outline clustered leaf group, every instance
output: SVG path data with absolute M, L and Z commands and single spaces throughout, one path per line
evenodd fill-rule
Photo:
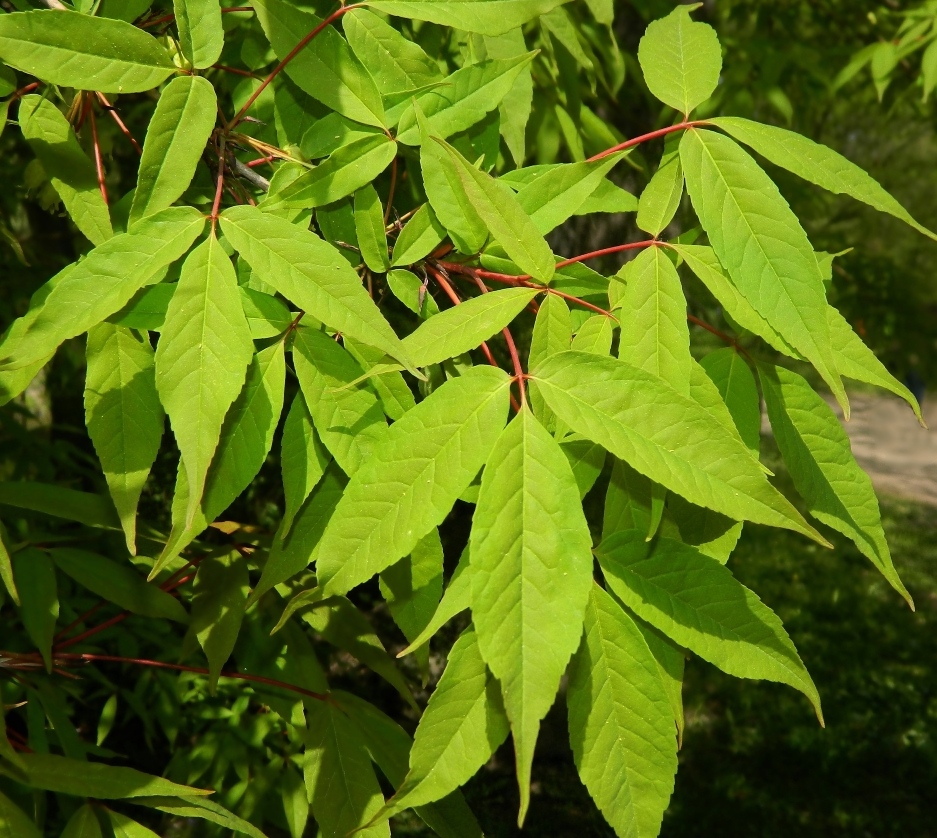
M 459 790 L 511 734 L 524 823 L 538 732 L 566 677 L 570 741 L 580 776 L 607 821 L 619 836 L 656 836 L 671 794 L 684 725 L 681 694 L 684 660 L 691 653 L 738 677 L 777 681 L 803 692 L 823 722 L 817 690 L 779 618 L 726 567 L 745 522 L 787 528 L 828 545 L 799 509 L 851 539 L 910 604 L 890 556 L 871 483 L 856 463 L 834 411 L 803 375 L 777 363 L 779 355 L 812 366 L 849 417 L 845 378 L 881 386 L 920 408 L 826 300 L 833 255 L 815 252 L 795 214 L 750 151 L 830 191 L 850 195 L 931 235 L 867 174 L 829 149 L 786 130 L 732 117 L 693 118 L 718 85 L 723 56 L 716 33 L 682 6 L 649 26 L 637 53 L 648 89 L 668 110 L 669 124 L 648 137 L 622 142 L 562 78 L 572 64 L 587 67 L 614 90 L 596 55 L 613 17 L 611 2 L 549 0 L 378 0 L 315 13 L 285 0 L 253 0 L 249 9 L 220 7 L 218 0 L 175 0 L 172 15 L 135 7 L 124 20 L 111 3 L 0 14 L 0 60 L 32 81 L 6 101 L 56 197 L 92 248 L 41 288 L 0 342 L 0 394 L 12 402 L 65 342 L 86 334 L 85 420 L 111 499 L 51 485 L 3 483 L 2 577 L 29 644 L 1 655 L 15 678 L 3 686 L 4 704 L 28 707 L 29 738 L 0 737 L 0 823 L 18 837 L 41 834 L 14 799 L 27 788 L 101 800 L 122 799 L 255 836 L 266 821 L 256 792 L 180 755 L 176 783 L 98 761 L 70 725 L 60 679 L 76 661 L 135 661 L 68 648 L 100 649 L 87 613 L 59 632 L 58 616 L 75 611 L 57 591 L 73 583 L 129 613 L 187 625 L 183 656 L 204 652 L 209 693 L 237 678 L 239 715 L 251 701 L 270 710 L 255 739 L 280 731 L 274 780 L 284 808 L 274 821 L 299 838 L 312 818 L 322 836 L 389 835 L 388 819 L 410 808 L 443 837 L 481 834 Z M 97 141 L 75 130 L 115 93 L 154 102 L 134 188 L 110 206 Z M 584 264 L 593 254 L 556 255 L 545 237 L 574 216 L 628 211 L 650 239 L 610 247 L 636 256 L 607 278 Z M 320 640 L 348 653 L 392 685 L 417 723 L 413 739 L 376 703 L 332 686 L 316 654 Z M 256 478 L 278 442 L 283 498 L 276 533 L 223 515 Z M 168 532 L 138 516 L 138 506 L 163 443 L 165 413 L 180 456 Z M 726 348 L 693 353 L 682 274 L 694 275 L 723 308 Z M 373 577 L 417 665 L 401 671 L 369 624 L 358 597 Z M 428 642 L 463 611 L 470 615 L 424 708 L 412 698 L 412 674 L 429 679 Z M 641 141 L 664 137 L 663 158 L 638 199 L 608 179 Z M 153 835 L 123 813 L 94 802 L 69 810 L 68 838 L 100 836 L 103 818 L 118 836 Z M 531 116 L 558 120 L 573 162 L 525 165 Z M 761 398 L 800 501 L 778 491 L 759 458 Z M 473 505 L 470 536 L 456 565 L 445 532 L 457 503 Z M 15 508 L 76 521 L 62 547 Z M 234 44 L 244 57 L 271 51 L 230 87 L 222 61 Z M 590 529 L 582 499 L 607 482 L 603 521 Z M 667 238 L 680 206 L 694 213 L 700 226 Z M 55 731 L 54 748 L 36 742 L 46 714 Z M 198 783 L 214 787 L 226 808 L 205 799 Z M 170 654 L 148 665 L 186 671 Z

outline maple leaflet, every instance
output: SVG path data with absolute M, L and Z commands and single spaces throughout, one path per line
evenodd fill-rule
M 510 736 L 514 744 L 522 826 L 531 802 L 531 774 L 541 722 L 558 700 L 568 707 L 570 745 L 581 780 L 617 836 L 657 836 L 672 793 L 683 726 L 683 662 L 693 654 L 734 676 L 794 686 L 822 720 L 821 697 L 779 617 L 726 564 L 746 523 L 786 528 L 829 547 L 810 518 L 848 537 L 913 609 L 885 542 L 875 493 L 833 411 L 803 375 L 777 361 L 780 354 L 818 374 L 849 417 L 845 378 L 884 388 L 921 410 L 826 299 L 832 256 L 815 251 L 797 217 L 752 153 L 821 187 L 895 216 L 933 239 L 874 179 L 835 152 L 787 130 L 733 117 L 694 117 L 718 86 L 723 54 L 715 31 L 682 5 L 648 27 L 637 53 L 649 92 L 669 109 L 670 126 L 622 141 L 587 106 L 556 100 L 573 162 L 524 165 L 532 103 L 570 61 L 594 65 L 595 53 L 576 21 L 610 39 L 611 3 L 552 0 L 377 0 L 313 12 L 282 0 L 225 8 L 216 0 L 175 0 L 170 14 L 141 7 L 127 20 L 91 5 L 0 14 L 0 61 L 29 80 L 3 101 L 85 245 L 84 255 L 45 283 L 0 340 L 0 402 L 13 404 L 67 341 L 86 336 L 85 421 L 109 496 L 51 484 L 0 482 L 0 572 L 19 635 L 0 656 L 13 677 L 4 687 L 8 733 L 0 737 L 0 827 L 27 838 L 44 833 L 23 807 L 26 790 L 74 797 L 65 836 L 153 835 L 112 800 L 185 817 L 254 837 L 270 826 L 300 838 L 314 821 L 321 836 L 390 835 L 390 819 L 410 809 L 440 836 L 482 835 L 460 790 Z M 252 793 L 283 797 L 272 823 L 249 791 L 182 754 L 165 779 L 112 763 L 70 722 L 64 679 L 80 664 L 185 674 L 203 702 L 235 684 L 240 708 L 263 706 L 271 776 Z M 556 255 L 545 237 L 576 215 L 628 212 L 649 238 L 574 255 Z M 135 186 L 112 202 L 94 119 L 109 113 L 141 152 Z M 97 636 L 130 617 L 186 628 L 178 649 L 150 659 Z M 274 520 L 231 521 L 225 513 L 278 455 L 282 498 Z M 175 488 L 162 520 L 139 512 L 148 478 L 166 445 L 179 450 Z M 351 692 L 338 667 L 322 667 L 322 643 L 356 659 L 389 686 L 393 702 Z M 609 179 L 634 148 L 662 138 L 662 160 L 638 198 Z M 796 503 L 780 492 L 759 459 L 760 397 L 798 494 Z M 688 313 L 682 276 L 694 275 L 723 309 L 729 333 Z M 149 127 L 139 147 L 106 95 L 148 106 Z M 443 641 L 463 626 L 426 701 L 413 692 L 431 682 L 429 643 Z M 366 613 L 380 596 L 400 638 L 378 637 Z M 694 212 L 700 229 L 670 240 L 665 235 L 681 206 Z M 612 278 L 588 268 L 591 258 L 635 252 Z M 722 338 L 725 348 L 691 353 L 692 323 Z M 470 532 L 453 555 L 452 518 L 472 505 Z M 243 56 L 268 54 L 246 70 L 221 63 L 234 43 Z M 588 519 L 583 500 L 605 489 L 601 526 Z M 75 596 L 96 602 L 85 612 L 68 602 Z

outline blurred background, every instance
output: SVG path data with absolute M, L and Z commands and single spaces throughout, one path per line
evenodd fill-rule
M 736 575 L 781 615 L 823 697 L 827 728 L 820 729 L 805 699 L 781 686 L 732 680 L 698 659 L 688 662 L 685 692 L 687 723 L 673 803 L 664 820 L 663 836 L 877 836 L 937 836 L 933 810 L 937 775 L 937 441 L 915 423 L 910 411 L 886 395 L 858 389 L 850 430 L 855 451 L 880 490 L 885 529 L 899 570 L 918 607 L 913 614 L 848 541 L 826 530 L 837 550 L 827 552 L 789 533 L 748 526 L 731 561 Z M 916 42 L 932 31 L 913 28 L 937 16 L 937 4 L 854 0 L 707 0 L 698 16 L 716 27 L 725 51 L 723 79 L 707 112 L 745 116 L 793 129 L 843 153 L 871 173 L 925 225 L 937 229 L 937 104 L 923 99 L 928 78 Z M 891 370 L 921 397 L 932 427 L 937 427 L 937 245 L 896 220 L 814 188 L 779 170 L 769 169 L 818 250 L 844 254 L 835 260 L 830 299 Z M 73 340 L 0 419 L 0 480 L 33 479 L 100 491 L 103 482 L 82 422 L 83 345 Z M 7 127 L 0 144 L 0 329 L 25 310 L 31 293 L 87 246 L 61 213 L 14 126 Z M 620 49 L 603 56 L 604 78 L 574 70 L 578 84 L 592 83 L 588 105 L 624 138 L 656 129 L 669 117 L 647 96 L 634 55 L 647 22 L 672 10 L 673 0 L 616 0 L 613 30 Z M 577 777 L 567 743 L 565 711 L 556 707 L 546 721 L 534 768 L 534 797 L 524 834 L 534 836 L 611 835 Z M 509 745 L 468 786 L 465 794 L 489 836 L 509 836 L 517 804 Z M 572 254 L 640 237 L 625 215 L 599 222 L 574 219 L 553 235 L 556 252 Z M 542 110 L 529 130 L 530 163 L 576 158 L 582 153 L 548 110 Z M 100 120 L 110 186 L 118 195 L 133 183 L 137 158 L 108 120 Z M 238 518 L 270 525 L 277 516 L 276 462 L 238 502 Z M 176 465 L 169 450 L 158 461 L 141 510 L 153 521 L 166 521 Z M 124 747 L 137 741 L 158 773 L 172 758 L 167 739 L 120 716 L 114 729 Z M 663 149 L 662 142 L 645 146 L 614 177 L 638 195 Z M 763 438 L 763 458 L 784 487 L 785 470 L 772 440 Z M 218 716 L 187 717 L 185 735 L 197 738 Z M 690 306 L 713 320 L 709 299 L 689 284 Z M 121 111 L 139 138 L 146 125 L 130 99 Z M 401 820 L 399 835 L 424 834 L 419 825 Z M 382 637 L 389 622 L 378 606 L 373 616 Z M 622 263 L 611 259 L 594 267 L 610 274 Z M 605 494 L 601 480 L 589 497 L 599 505 Z M 683 233 L 686 221 L 679 213 L 669 234 Z M 195 835 L 181 822 L 172 836 Z

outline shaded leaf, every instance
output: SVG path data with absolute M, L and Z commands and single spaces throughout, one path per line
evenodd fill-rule
M 54 563 L 48 554 L 30 546 L 12 555 L 13 576 L 20 600 L 20 616 L 27 634 L 41 654 L 47 670 L 52 670 L 51 651 L 59 610 L 59 604 Z

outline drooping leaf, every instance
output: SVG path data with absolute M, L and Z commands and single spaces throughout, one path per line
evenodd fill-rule
M 176 70 L 169 53 L 148 33 L 125 22 L 101 17 L 94 17 L 71 11 L 40 10 L 7 14 L 0 17 L 0 59 L 11 66 L 56 85 L 108 93 L 132 93 L 145 91 L 157 86 Z
M 650 24 L 639 45 L 638 56 L 648 88 L 658 99 L 687 116 L 700 104 L 709 98 L 716 88 L 722 68 L 722 52 L 716 32 L 709 25 L 693 21 L 690 16 L 692 6 L 678 5 L 669 15 Z
M 237 291 L 237 278 L 230 260 L 213 234 L 187 258 L 167 314 L 167 319 L 156 350 L 156 385 L 180 449 L 188 480 L 188 499 L 186 523 L 191 524 L 199 508 L 210 463 L 217 448 L 225 416 L 242 388 L 253 351 L 253 344 Z
M 434 141 L 440 144 L 447 153 L 450 165 L 454 168 L 458 186 L 495 240 L 521 270 L 543 283 L 548 283 L 552 277 L 555 269 L 555 260 L 549 247 L 533 222 L 522 208 L 513 192 L 497 180 L 473 167 L 458 151 L 444 141 L 433 137 Z
M 737 350 L 732 347 L 726 347 L 706 354 L 699 363 L 717 388 L 743 441 L 757 458 L 759 452 L 761 423 L 760 401 L 754 377 L 749 366 Z
M 164 427 L 164 416 L 156 388 L 154 353 L 147 336 L 141 336 L 124 327 L 101 323 L 90 330 L 87 342 L 87 368 L 84 396 L 86 426 L 104 471 L 111 497 L 120 517 L 129 552 L 135 554 L 137 506 L 145 483 L 158 452 Z
M 41 654 L 47 670 L 52 671 L 51 652 L 56 623 L 59 613 L 59 605 L 54 564 L 48 554 L 30 546 L 12 555 L 13 576 L 20 599 L 20 615 L 27 634 Z
M 306 747 L 304 766 L 305 783 L 313 814 L 323 836 L 344 836 L 367 823 L 383 804 L 383 796 L 361 733 L 343 711 L 329 702 L 316 702 L 307 707 L 307 727 L 303 734 Z M 390 828 L 384 824 L 363 829 L 355 833 L 363 838 L 390 838 Z
M 844 194 L 900 219 L 925 235 L 936 239 L 935 234 L 921 225 L 873 178 L 858 166 L 831 149 L 795 132 L 783 128 L 758 123 L 739 117 L 720 117 L 709 121 L 773 163 L 835 194 Z
M 377 192 L 371 184 L 356 191 L 354 202 L 355 221 L 359 246 L 365 263 L 373 273 L 386 273 L 390 267 L 382 204 Z
M 181 818 L 198 818 L 253 838 L 267 838 L 262 832 L 252 825 L 228 811 L 223 807 L 206 797 L 191 797 L 181 796 L 175 797 L 134 797 L 129 802 L 151 808 Z
M 48 551 L 56 566 L 81 585 L 97 595 L 133 613 L 155 618 L 168 619 L 187 623 L 188 616 L 179 601 L 155 585 L 147 583 L 144 577 L 129 565 L 119 563 L 100 555 L 85 550 L 73 548 L 55 548 Z
M 593 194 L 614 166 L 624 158 L 625 154 L 608 155 L 597 162 L 582 162 L 556 166 L 522 187 L 518 192 L 517 199 L 524 212 L 528 214 L 539 232 L 544 235 L 557 227 L 576 214 L 589 197 Z
M 787 684 L 802 692 L 811 702 L 822 724 L 820 699 L 812 680 L 779 619 L 755 594 L 739 582 L 726 567 L 681 542 L 660 537 L 652 547 L 645 542 L 643 533 L 633 531 L 616 534 L 600 545 L 597 554 L 607 581 L 616 595 L 634 612 L 675 642 L 736 677 L 763 679 Z
M 120 530 L 120 520 L 110 499 L 106 497 L 50 484 L 26 481 L 0 482 L 0 503 L 22 509 L 30 510 L 77 522 L 87 526 Z
M 376 446 L 384 439 L 387 430 L 382 408 L 374 392 L 365 383 L 351 384 L 361 377 L 362 371 L 351 355 L 324 332 L 300 326 L 295 335 L 293 358 L 302 391 L 315 426 L 323 443 L 346 473 L 352 475 L 357 472 Z
M 411 217 L 406 223 L 394 243 L 393 254 L 391 265 L 395 267 L 412 264 L 422 259 L 441 243 L 446 234 L 445 228 L 438 221 L 429 204 L 423 204 Z
M 772 487 L 744 444 L 698 403 L 679 393 L 661 380 L 619 360 L 585 353 L 566 352 L 553 355 L 532 372 L 549 406 L 569 427 L 598 443 L 643 474 L 694 503 L 731 516 L 802 532 L 825 546 L 826 542 L 779 492 Z
M 509 728 L 497 682 L 488 670 L 480 654 L 475 631 L 469 628 L 457 640 L 449 654 L 447 666 L 431 697 L 417 728 L 410 756 L 410 768 L 396 795 L 389 800 L 374 822 L 380 822 L 405 809 L 440 800 L 470 779 L 507 737 Z
M 593 584 L 585 613 L 585 632 L 570 668 L 568 699 L 570 738 L 577 769 L 590 794 L 617 835 L 655 838 L 672 793 L 677 764 L 677 745 L 671 705 L 666 694 L 657 663 L 639 627 L 599 585 Z
M 168 208 L 136 225 L 133 232 L 115 236 L 93 250 L 54 286 L 32 322 L 17 342 L 9 348 L 1 362 L 3 369 L 19 369 L 47 357 L 66 339 L 77 336 L 121 309 L 140 288 L 150 282 L 159 272 L 186 252 L 203 229 L 206 219 L 193 207 Z
M 515 28 L 565 2 L 565 0 L 376 0 L 370 4 L 372 8 L 390 15 L 428 21 L 460 30 L 488 35 L 498 35 Z
M 173 0 L 173 6 L 182 52 L 196 69 L 205 69 L 216 63 L 220 57 L 224 42 L 224 34 L 221 11 L 219 0 Z
M 50 754 L 29 753 L 21 755 L 30 785 L 35 788 L 69 795 L 102 799 L 122 799 L 149 796 L 196 796 L 209 795 L 210 791 L 179 784 L 126 767 L 113 766 L 102 763 L 80 761 Z
M 411 335 L 404 339 L 403 344 L 409 356 L 418 367 L 425 367 L 452 358 L 477 347 L 484 341 L 498 333 L 516 317 L 538 293 L 538 289 L 522 288 L 508 288 L 484 294 L 466 301 L 424 321 Z
M 619 359 L 662 379 L 681 394 L 688 395 L 692 357 L 689 350 L 689 333 L 686 314 L 686 301 L 680 279 L 673 264 L 659 247 L 650 247 L 645 250 L 629 265 L 628 280 L 619 303 L 624 313 L 619 344 Z
M 794 484 L 814 517 L 851 539 L 861 551 L 913 608 L 913 603 L 894 566 L 883 530 L 878 504 L 870 478 L 854 460 L 848 436 L 829 406 L 804 378 L 785 368 L 759 362 L 758 371 L 773 432 Z
M 319 584 L 330 594 L 346 592 L 411 552 L 421 538 L 440 523 L 489 457 L 507 412 L 509 380 L 505 373 L 489 367 L 476 367 L 449 381 L 391 426 L 380 443 L 353 477 L 322 538 L 317 565 Z M 422 441 L 417 448 L 411 444 L 414 436 Z
M 626 530 L 639 530 L 646 533 L 650 531 L 651 517 L 651 497 L 653 482 L 621 460 L 616 458 L 610 476 L 603 513 L 602 540 L 607 539 L 611 534 Z
M 36 155 L 71 218 L 82 233 L 95 245 L 100 245 L 113 235 L 109 212 L 99 187 L 95 165 L 78 143 L 73 129 L 59 109 L 49 100 L 37 95 L 26 95 L 19 103 L 18 120 L 24 136 Z
M 710 131 L 690 129 L 681 140 L 680 152 L 690 198 L 713 248 L 734 283 L 756 311 L 815 366 L 848 415 L 848 402 L 835 363 L 827 320 L 825 291 L 814 252 L 799 222 L 771 180 L 744 151 L 728 138 Z
M 427 624 L 415 639 L 405 649 L 398 653 L 398 658 L 408 655 L 419 649 L 427 643 L 441 627 L 458 614 L 469 609 L 471 605 L 471 571 L 468 545 L 463 553 L 455 570 L 435 611 Z
M 485 467 L 471 533 L 472 611 L 482 656 L 500 683 L 515 745 L 521 803 L 518 822 L 522 824 L 529 802 L 530 771 L 540 723 L 553 703 L 564 670 L 580 641 L 583 614 L 592 576 L 591 537 L 579 500 L 578 486 L 562 449 L 525 406 L 499 437 Z
M 283 538 L 289 533 L 295 516 L 323 475 L 330 458 L 317 435 L 303 395 L 299 393 L 295 397 L 287 414 L 282 435 L 280 460 L 285 499 L 285 508 L 281 525 Z
M 136 187 L 129 215 L 130 224 L 172 205 L 189 187 L 217 119 L 217 103 L 214 88 L 206 79 L 196 76 L 181 76 L 168 84 L 161 93 L 148 128 L 141 157 Z
M 0 791 L 0 837 L 5 838 L 43 838 L 34 822 L 15 804 Z
M 216 687 L 219 674 L 234 648 L 243 619 L 249 584 L 247 561 L 236 550 L 226 554 L 205 557 L 199 563 L 194 586 L 194 597 L 192 603 L 192 618 L 190 631 L 196 636 L 208 660 L 209 672 L 209 688 L 213 692 Z
M 363 287 L 358 276 L 333 246 L 323 241 L 309 230 L 303 230 L 285 221 L 248 206 L 226 209 L 221 218 L 221 225 L 225 235 L 250 264 L 259 277 L 304 311 L 336 330 L 382 350 L 409 366 L 399 340 Z
M 388 167 L 397 153 L 397 144 L 384 133 L 363 136 L 337 149 L 324 161 L 314 168 L 303 172 L 284 188 L 264 200 L 261 207 L 269 212 L 277 212 L 281 210 L 314 208 L 333 203 L 353 193 L 369 184 Z
M 333 27 L 327 26 L 300 51 L 286 67 L 285 72 L 304 91 L 333 110 L 352 120 L 384 128 L 384 110 L 379 92 L 372 78 L 355 56 L 347 43 Z M 314 14 L 297 8 L 284 0 L 257 0 L 252 6 L 278 58 L 282 61 L 291 53 L 301 39 L 321 25 L 322 20 Z
M 679 207 L 683 192 L 684 184 L 683 170 L 679 155 L 678 134 L 669 134 L 666 141 L 664 155 L 657 170 L 640 196 L 636 221 L 638 227 L 656 237 L 671 223 Z
M 555 353 L 569 350 L 572 337 L 572 326 L 569 309 L 565 301 L 559 296 L 548 294 L 540 305 L 534 325 L 529 349 L 528 368 L 532 370 L 544 360 Z M 532 410 L 539 421 L 549 430 L 555 422 L 553 413 L 545 403 L 535 382 L 531 381 L 529 387 L 529 393 Z
M 605 463 L 607 453 L 603 447 L 587 439 L 571 438 L 567 436 L 560 444 L 573 472 L 579 492 L 580 498 L 584 498 L 596 482 L 601 473 Z
M 507 59 L 493 59 L 464 67 L 448 76 L 445 85 L 428 91 L 416 97 L 416 107 L 426 116 L 428 134 L 444 139 L 474 126 L 499 105 L 512 88 L 518 76 L 534 57 L 533 52 Z M 415 108 L 411 105 L 400 116 L 396 140 L 405 145 L 416 145 L 422 142 Z M 439 6 L 443 3 L 424 3 Z
M 531 116 L 533 100 L 533 79 L 529 63 L 521 71 L 499 105 L 499 131 L 507 146 L 516 165 L 523 165 L 526 149 L 526 129 Z M 528 49 L 522 28 L 519 26 L 499 35 L 486 35 L 482 37 L 487 58 L 496 59 L 510 59 L 527 53 Z
M 384 95 L 394 92 L 413 91 L 443 79 L 438 66 L 416 42 L 409 40 L 374 13 L 364 8 L 358 8 L 343 17 L 343 29 L 348 42 L 355 54 L 372 76 Z
M 686 654 L 679 646 L 675 644 L 656 629 L 633 615 L 629 614 L 641 632 L 657 664 L 664 690 L 670 703 L 677 730 L 678 746 L 682 745 L 685 722 L 682 693 Z

